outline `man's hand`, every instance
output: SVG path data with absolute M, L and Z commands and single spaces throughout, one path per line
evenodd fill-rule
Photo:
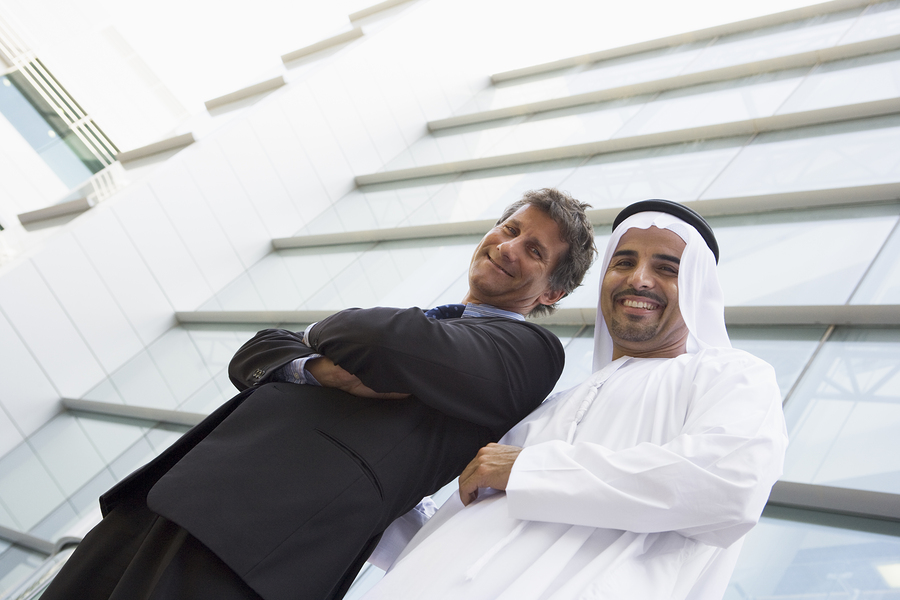
M 514 446 L 489 443 L 488 445 L 480 449 L 475 457 L 467 466 L 459 477 L 459 492 L 460 498 L 464 505 L 468 505 L 478 497 L 478 488 L 490 487 L 499 490 L 506 490 L 512 467 L 522 448 Z
M 355 376 L 335 364 L 328 358 L 323 356 L 307 361 L 306 366 L 307 371 L 312 375 L 321 386 L 339 389 L 356 396 L 368 398 L 387 399 L 401 399 L 407 397 L 411 394 L 397 393 L 379 393 L 366 386 Z

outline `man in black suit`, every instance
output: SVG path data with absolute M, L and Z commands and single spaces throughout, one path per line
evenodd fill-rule
M 302 335 L 282 330 L 263 330 L 240 349 L 228 371 L 241 392 L 156 459 L 121 482 L 100 499 L 105 519 L 93 530 L 45 594 L 44 599 L 118 599 L 315 600 L 342 597 L 388 524 L 457 476 L 481 446 L 495 440 L 543 401 L 561 373 L 565 355 L 557 338 L 523 319 L 524 315 L 545 312 L 578 285 L 594 257 L 593 230 L 584 212 L 586 206 L 557 190 L 532 191 L 510 207 L 477 247 L 470 265 L 466 306 L 438 310 L 438 319 L 418 309 L 348 309 L 315 324 Z

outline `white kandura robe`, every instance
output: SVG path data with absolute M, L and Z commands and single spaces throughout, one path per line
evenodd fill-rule
M 526 447 L 516 460 L 506 493 L 483 489 L 477 502 L 464 508 L 455 494 L 418 533 L 396 564 L 363 599 L 463 599 L 467 600 L 590 599 L 664 600 L 721 598 L 734 567 L 742 536 L 755 524 L 781 471 L 787 439 L 779 392 L 771 366 L 745 352 L 729 348 L 710 348 L 671 359 L 620 359 L 594 374 L 580 386 L 552 397 L 505 436 L 500 443 Z M 573 422 L 598 380 L 617 367 L 578 424 L 571 444 L 566 442 Z

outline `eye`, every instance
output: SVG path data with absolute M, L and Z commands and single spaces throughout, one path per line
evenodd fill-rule
M 517 229 L 510 225 L 504 225 L 505 229 L 509 234 L 514 236 L 517 235 Z
M 537 257 L 538 258 L 542 258 L 542 256 L 540 250 L 536 247 L 531 247 L 530 249 L 531 253 Z
M 661 271 L 667 274 L 673 275 L 677 275 L 678 273 L 678 269 L 671 265 L 667 265 L 665 264 L 660 266 L 660 271 Z

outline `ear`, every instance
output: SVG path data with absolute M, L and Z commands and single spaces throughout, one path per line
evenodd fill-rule
M 557 290 L 549 289 L 538 297 L 538 303 L 544 305 L 550 305 L 554 304 L 567 295 L 563 290 Z

